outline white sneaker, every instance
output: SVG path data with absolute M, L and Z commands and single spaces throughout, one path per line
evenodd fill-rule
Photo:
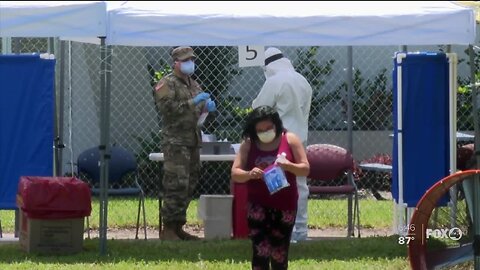
M 291 234 L 293 235 L 292 236 L 291 239 L 297 242 L 302 241 L 308 240 L 307 239 L 307 232 L 302 233 L 295 232 Z

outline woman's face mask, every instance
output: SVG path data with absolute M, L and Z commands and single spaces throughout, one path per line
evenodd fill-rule
M 270 130 L 263 132 L 258 132 L 257 135 L 260 141 L 264 143 L 269 143 L 273 141 L 275 139 L 276 135 L 275 129 L 270 129 Z
M 187 60 L 189 61 L 181 62 L 180 65 L 180 69 L 183 74 L 188 75 L 192 75 L 194 73 L 195 69 L 195 63 L 191 60 Z

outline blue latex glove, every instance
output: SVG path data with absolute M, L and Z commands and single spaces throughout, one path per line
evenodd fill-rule
M 212 112 L 216 111 L 216 106 L 215 102 L 210 99 L 208 99 L 206 103 L 206 107 L 208 112 Z
M 200 93 L 196 95 L 193 99 L 193 103 L 196 105 L 198 105 L 200 102 L 205 101 L 210 98 L 210 94 L 209 93 L 201 92 Z

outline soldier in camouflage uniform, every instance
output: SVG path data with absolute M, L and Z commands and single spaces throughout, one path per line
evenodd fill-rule
M 191 47 L 177 47 L 172 52 L 173 64 L 173 72 L 167 75 L 158 82 L 154 89 L 157 108 L 163 117 L 162 138 L 162 147 L 164 155 L 163 198 L 162 214 L 164 227 L 161 236 L 162 240 L 193 240 L 198 238 L 185 232 L 182 227 L 186 222 L 186 212 L 199 178 L 200 160 L 201 133 L 197 123 L 201 111 L 205 108 L 210 112 L 216 109 L 215 103 L 210 98 L 210 94 L 203 92 L 199 84 L 189 76 L 193 74 L 195 67 L 195 56 Z

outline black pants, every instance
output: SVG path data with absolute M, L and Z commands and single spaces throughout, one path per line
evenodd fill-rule
M 252 259 L 252 269 L 257 270 L 269 270 L 271 264 L 271 269 L 278 270 L 288 268 L 288 254 L 291 236 L 296 216 L 296 210 L 280 210 L 268 208 L 254 204 L 249 204 L 248 209 L 248 214 L 249 234 L 252 241 L 253 256 Z

